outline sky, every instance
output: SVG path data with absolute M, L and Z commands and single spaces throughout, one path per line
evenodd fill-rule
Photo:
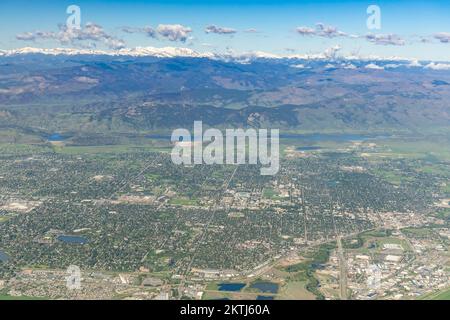
M 0 0 L 0 49 L 6 50 L 26 47 L 49 48 L 60 47 L 111 50 L 139 47 L 186 47 L 200 52 L 237 53 L 260 51 L 281 55 L 298 54 L 317 54 L 334 48 L 336 54 L 387 57 L 395 56 L 425 60 L 450 61 L 450 1 L 446 0 L 374 0 L 368 1 L 344 0 L 336 1 L 326 0 L 306 1 L 233 0 L 141 1 L 109 0 L 54 0 Z M 80 29 L 67 27 L 67 20 L 74 14 L 67 14 L 67 7 L 75 4 L 80 10 Z M 376 5 L 380 12 L 379 20 L 372 10 L 368 15 L 367 10 L 370 5 Z M 75 26 L 78 19 L 72 19 L 69 26 Z M 372 22 L 368 28 L 367 19 Z

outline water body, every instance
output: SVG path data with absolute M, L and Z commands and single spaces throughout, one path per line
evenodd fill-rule
M 259 290 L 260 291 L 264 293 L 271 293 L 275 294 L 278 292 L 279 286 L 278 284 L 270 282 L 256 282 L 251 285 L 250 288 Z
M 7 254 L 2 251 L 0 251 L 0 262 L 4 262 L 8 261 L 10 257 Z
M 63 141 L 67 139 L 67 137 L 65 137 L 58 133 L 54 133 L 48 137 L 47 138 L 48 141 L 55 142 Z
M 228 291 L 237 292 L 242 290 L 245 286 L 245 284 L 243 283 L 223 283 L 218 285 L 218 290 L 221 291 Z
M 84 237 L 80 236 L 75 236 L 61 235 L 57 237 L 57 240 L 61 241 L 65 243 L 74 244 L 86 244 L 88 241 L 88 239 Z
M 258 296 L 257 296 L 256 300 L 274 300 L 274 297 L 270 296 L 264 296 L 260 295 Z

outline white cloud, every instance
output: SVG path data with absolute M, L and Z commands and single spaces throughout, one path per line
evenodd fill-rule
M 167 39 L 171 41 L 179 41 L 184 42 L 188 39 L 189 35 L 192 31 L 192 29 L 179 24 L 168 25 L 164 24 L 159 24 L 156 30 L 158 34 L 162 37 Z
M 209 34 L 209 33 L 222 34 L 235 34 L 237 31 L 234 29 L 225 27 L 221 27 L 214 25 L 210 25 L 205 28 L 205 32 Z
M 153 38 L 156 36 L 156 32 L 152 27 L 148 26 L 146 26 L 142 28 L 129 27 L 125 26 L 126 27 L 122 27 L 121 29 L 123 32 L 131 34 L 136 33 L 142 33 L 148 36 Z
M 16 39 L 18 40 L 29 41 L 35 41 L 36 39 L 36 34 L 32 32 L 27 32 L 20 34 L 16 35 Z
M 335 59 L 337 55 L 337 53 L 343 48 L 339 45 L 337 45 L 332 47 L 331 47 L 325 50 L 324 54 L 326 58 L 333 59 Z
M 322 23 L 317 23 L 316 26 L 317 34 L 324 37 L 332 38 L 340 36 L 347 36 L 347 34 L 341 31 L 340 31 L 335 27 L 331 26 L 327 26 Z
M 450 33 L 442 32 L 434 35 L 434 38 L 439 40 L 442 43 L 450 43 Z
M 101 26 L 91 22 L 88 22 L 82 29 L 69 28 L 65 25 L 59 25 L 59 31 L 55 32 L 49 31 L 51 32 L 42 31 L 28 32 L 16 35 L 16 39 L 24 41 L 54 40 L 64 45 L 70 44 L 76 46 L 87 47 L 91 48 L 96 47 L 96 43 L 101 43 L 112 49 L 120 49 L 125 47 L 125 42 L 105 32 Z
M 369 34 L 364 38 L 370 42 L 371 42 L 377 45 L 392 45 L 401 46 L 405 45 L 405 41 L 397 35 L 393 34 Z
M 307 35 L 314 35 L 316 34 L 316 30 L 312 28 L 306 27 L 302 26 L 304 27 L 298 27 L 296 30 L 299 34 L 304 36 Z
M 349 36 L 345 33 L 332 26 L 328 26 L 322 23 L 317 23 L 315 28 L 312 28 L 304 26 L 296 28 L 296 32 L 303 36 L 316 36 L 330 38 L 338 37 L 343 36 L 341 37 L 345 37 Z

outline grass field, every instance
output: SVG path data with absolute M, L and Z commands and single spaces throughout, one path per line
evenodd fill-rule
M 283 200 L 283 198 L 279 196 L 279 195 L 274 189 L 270 188 L 264 188 L 263 193 L 263 197 L 268 199 L 275 200 Z
M 392 139 L 388 140 L 376 142 L 390 151 L 386 154 L 390 154 L 396 158 L 400 155 L 405 158 L 417 158 L 434 157 L 441 160 L 450 160 L 450 150 L 448 147 L 448 141 L 439 141 L 419 140 L 411 139 L 413 140 Z
M 175 198 L 170 200 L 170 204 L 174 205 L 183 206 L 196 206 L 199 204 L 197 200 L 195 199 L 177 198 Z
M 48 300 L 48 299 L 41 297 L 37 297 L 19 296 L 1 295 L 0 296 L 0 301 L 13 300 Z
M 450 300 L 450 288 L 448 288 L 443 291 L 427 294 L 419 298 L 421 300 Z
M 379 177 L 394 185 L 401 185 L 403 181 L 404 182 L 408 181 L 412 181 L 411 177 L 409 177 L 398 172 L 389 171 L 383 170 L 377 170 L 373 172 L 375 173 L 374 174 Z
M 307 282 L 305 281 L 289 281 L 287 284 L 282 287 L 278 296 L 277 299 L 286 300 L 314 300 L 317 298 L 316 297 L 313 293 L 309 292 L 306 288 Z
M 74 155 L 81 154 L 113 154 L 135 152 L 170 152 L 171 149 L 167 147 L 157 147 L 150 145 L 101 145 L 99 146 L 56 146 L 52 149 L 57 153 Z
M 3 222 L 7 221 L 9 218 L 10 217 L 4 216 L 0 216 L 0 223 Z

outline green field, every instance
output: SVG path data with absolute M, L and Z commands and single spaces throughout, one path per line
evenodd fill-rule
M 149 145 L 109 145 L 105 146 L 102 145 L 98 146 L 56 146 L 53 148 L 55 152 L 63 154 L 77 155 L 80 154 L 113 154 L 135 152 L 169 152 L 171 149 L 167 147 L 157 147 Z
M 13 296 L 0 294 L 0 301 L 20 300 L 48 300 L 47 298 L 39 297 L 18 296 Z
M 448 288 L 443 291 L 427 294 L 419 298 L 421 300 L 450 300 L 450 288 Z
M 283 198 L 279 196 L 279 195 L 274 189 L 270 188 L 264 188 L 263 193 L 263 197 L 268 199 L 275 200 L 283 200 Z
M 174 205 L 183 206 L 195 206 L 199 205 L 198 200 L 194 199 L 179 198 L 175 198 L 170 200 L 170 204 Z
M 9 218 L 10 217 L 4 216 L 0 216 L 0 223 L 3 222 L 7 221 Z

